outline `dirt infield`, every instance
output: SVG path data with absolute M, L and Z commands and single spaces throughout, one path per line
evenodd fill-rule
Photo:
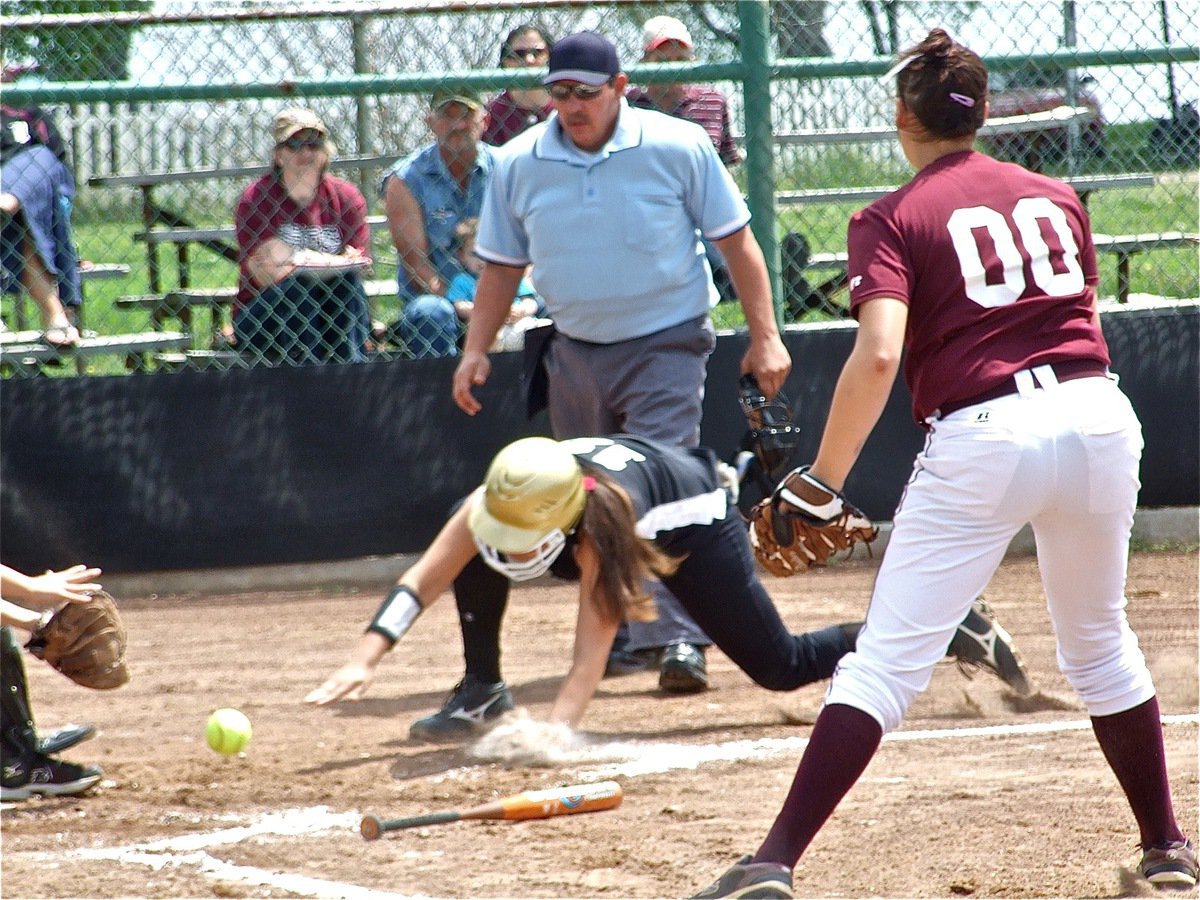
M 103 765 L 106 779 L 90 796 L 9 804 L 3 811 L 3 897 L 573 897 L 682 897 L 696 892 L 762 838 L 788 786 L 824 687 L 776 695 L 755 687 L 718 652 L 709 653 L 713 690 L 694 697 L 665 697 L 650 672 L 606 681 L 582 723 L 595 747 L 550 767 L 481 761 L 467 750 L 409 742 L 409 721 L 436 709 L 460 674 L 461 660 L 453 603 L 448 598 L 428 612 L 382 667 L 368 698 L 355 705 L 310 709 L 300 699 L 341 661 L 383 594 L 379 592 L 250 594 L 216 597 L 119 598 L 130 632 L 132 683 L 114 693 L 94 693 L 76 687 L 31 657 L 27 659 L 35 714 L 43 731 L 68 721 L 95 723 L 101 733 L 66 756 Z M 965 678 L 947 662 L 796 869 L 797 897 L 1125 897 L 1153 893 L 1131 873 L 1138 857 L 1133 819 L 1092 738 L 1086 715 L 1055 666 L 1053 643 L 1033 559 L 1006 560 L 986 594 L 1024 656 L 1041 694 L 1020 704 L 992 677 Z M 1191 552 L 1135 554 L 1129 583 L 1130 615 L 1157 679 L 1179 818 L 1197 834 L 1197 555 Z M 505 667 L 519 705 L 544 715 L 569 656 L 574 617 L 571 587 L 539 585 L 515 591 L 505 630 Z M 367 844 L 356 829 L 364 812 L 396 817 L 464 807 L 525 790 L 612 778 L 623 784 L 625 801 L 617 810 L 520 823 L 470 821 L 416 829 Z M 786 620 L 798 630 L 860 617 L 876 567 L 862 560 L 788 580 L 767 580 Z M 243 756 L 225 760 L 205 747 L 202 728 L 209 712 L 220 705 L 241 708 L 254 723 L 254 738 Z

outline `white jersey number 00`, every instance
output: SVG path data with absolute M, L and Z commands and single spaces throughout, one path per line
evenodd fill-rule
M 1078 247 L 1063 209 L 1044 196 L 1019 199 L 1011 215 L 1016 226 L 1016 234 L 1001 213 L 985 206 L 956 209 L 949 219 L 947 227 L 960 263 L 967 297 L 987 309 L 1012 304 L 1024 293 L 1026 286 L 1023 258 L 1017 247 L 1018 238 L 1028 254 L 1031 262 L 1030 270 L 1034 283 L 1049 296 L 1058 297 L 1082 293 L 1085 285 Z M 1002 282 L 994 285 L 987 282 L 987 265 L 975 229 L 985 229 L 1002 271 Z M 1056 237 L 1058 246 L 1052 248 L 1043 234 L 1040 222 L 1045 222 Z M 1063 271 L 1056 272 L 1052 263 L 1053 256 L 1060 258 Z

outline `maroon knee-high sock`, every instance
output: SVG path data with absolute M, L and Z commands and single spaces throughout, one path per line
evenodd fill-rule
M 784 804 L 766 838 L 753 859 L 757 862 L 778 862 L 792 868 L 841 800 L 859 778 L 873 756 L 882 738 L 882 728 L 869 714 L 843 703 L 825 706 L 819 715 Z
M 1139 827 L 1142 846 L 1147 848 L 1184 839 L 1174 815 L 1163 745 L 1160 712 L 1156 696 L 1144 703 L 1118 714 L 1091 717 L 1094 732 L 1105 757 L 1127 797 Z

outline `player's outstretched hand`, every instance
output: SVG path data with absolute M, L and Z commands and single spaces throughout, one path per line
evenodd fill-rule
M 339 668 L 321 685 L 309 693 L 304 699 L 306 703 L 322 706 L 341 700 L 358 701 L 364 696 L 374 676 L 374 668 L 355 662 L 350 662 Z
M 49 607 L 64 602 L 85 603 L 91 601 L 93 594 L 102 590 L 102 585 L 94 580 L 102 571 L 98 568 L 75 565 L 70 568 L 58 571 L 49 570 L 42 575 L 32 576 L 28 579 L 26 599 L 39 607 Z

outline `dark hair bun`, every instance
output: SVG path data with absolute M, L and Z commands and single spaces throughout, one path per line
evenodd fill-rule
M 919 47 L 923 56 L 944 60 L 951 55 L 955 42 L 943 28 L 933 28 Z

